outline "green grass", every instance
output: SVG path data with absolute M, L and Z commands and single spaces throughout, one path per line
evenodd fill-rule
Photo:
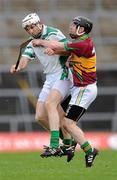
M 109 150 L 111 151 L 100 151 L 99 157 L 98 155 L 97 157 L 94 166 L 91 168 L 85 168 L 84 157 L 84 153 L 80 151 L 81 152 L 76 152 L 76 154 L 73 160 L 69 163 L 66 162 L 66 157 L 58 158 L 47 158 L 42 159 L 37 152 L 31 153 L 0 153 L 0 180 L 116 180 L 117 178 L 117 151 L 113 151 Z

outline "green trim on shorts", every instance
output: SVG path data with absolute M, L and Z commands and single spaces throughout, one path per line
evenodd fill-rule
M 85 89 L 84 87 L 81 87 L 81 89 L 78 94 L 75 104 L 78 105 L 80 104 L 82 97 L 84 93 Z
M 69 78 L 68 77 L 69 71 L 67 67 L 65 67 L 67 66 L 63 67 L 63 70 L 60 80 L 64 80 Z

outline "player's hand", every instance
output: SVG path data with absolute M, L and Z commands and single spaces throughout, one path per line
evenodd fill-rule
M 68 61 L 65 63 L 66 67 L 68 67 L 69 69 L 70 65 Z
M 31 41 L 33 46 L 36 47 L 36 46 L 40 46 L 41 44 L 41 40 L 37 40 L 35 39 Z
M 11 66 L 10 71 L 11 74 L 14 74 L 19 71 L 19 67 L 18 69 L 15 69 L 16 65 L 17 64 L 15 64 Z
M 44 52 L 46 54 L 50 55 L 50 56 L 55 54 L 54 50 L 53 50 L 50 48 L 46 48 Z

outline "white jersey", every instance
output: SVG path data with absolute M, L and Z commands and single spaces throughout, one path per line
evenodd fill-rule
M 49 56 L 46 54 L 44 54 L 44 52 L 45 48 L 43 47 L 33 47 L 33 49 L 36 55 L 43 67 L 43 72 L 46 74 L 55 73 L 53 72 L 60 71 L 61 69 L 61 65 L 59 59 L 60 56 L 59 55 Z
M 39 47 L 33 47 L 31 41 L 27 46 L 22 55 L 23 56 L 24 56 L 31 60 L 35 59 L 35 57 L 37 57 L 42 65 L 43 66 L 43 70 L 45 74 L 51 74 L 62 70 L 63 72 L 66 69 L 65 64 L 65 63 L 67 59 L 67 57 L 65 56 L 56 55 L 50 56 L 44 53 L 44 50 L 45 48 L 41 46 Z M 43 33 L 41 37 L 38 39 L 55 40 L 60 41 L 62 42 L 67 41 L 66 37 L 64 36 L 60 30 L 58 30 L 58 29 L 43 25 Z

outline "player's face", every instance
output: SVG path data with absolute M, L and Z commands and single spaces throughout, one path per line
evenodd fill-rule
M 32 36 L 35 38 L 40 37 L 42 33 L 43 25 L 38 23 L 39 24 L 34 24 L 27 26 L 26 26 L 25 30 Z
M 70 37 L 74 39 L 78 37 L 77 34 L 77 25 L 73 22 L 72 22 L 69 27 L 69 33 Z
M 69 34 L 72 39 L 76 39 L 80 37 L 84 34 L 85 34 L 85 32 L 84 27 L 78 26 L 79 25 L 74 23 L 76 22 L 72 22 L 70 25 L 69 30 Z

